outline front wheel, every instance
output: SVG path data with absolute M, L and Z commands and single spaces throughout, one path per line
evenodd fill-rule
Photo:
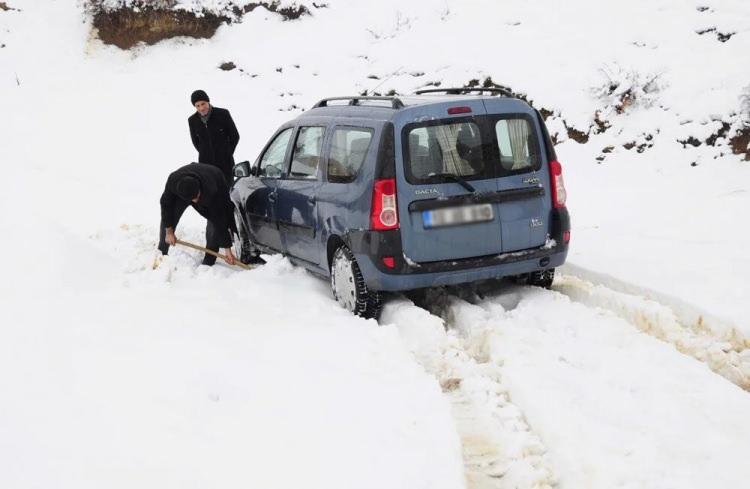
M 341 246 L 335 252 L 332 259 L 330 274 L 331 286 L 334 297 L 340 305 L 352 313 L 365 318 L 377 318 L 382 308 L 382 298 L 379 292 L 369 290 L 365 283 L 359 267 L 353 254 L 346 246 Z
M 237 233 L 233 238 L 233 251 L 236 257 L 244 264 L 261 264 L 265 262 L 261 259 L 257 250 L 253 245 L 251 241 L 243 220 L 238 210 L 235 207 L 234 216 Z

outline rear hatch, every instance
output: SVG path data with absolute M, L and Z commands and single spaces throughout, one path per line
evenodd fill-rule
M 413 108 L 424 113 L 421 117 L 409 117 L 410 122 L 397 122 L 397 184 L 399 215 L 403 248 L 406 257 L 419 263 L 460 259 L 493 255 L 541 246 L 545 243 L 548 230 L 547 219 L 551 205 L 548 192 L 549 178 L 543 170 L 538 123 L 532 109 L 518 100 L 477 98 Z

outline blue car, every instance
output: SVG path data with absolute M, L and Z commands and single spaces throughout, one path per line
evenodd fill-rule
M 338 97 L 325 99 L 275 132 L 253 165 L 246 161 L 235 166 L 231 198 L 235 205 L 238 234 L 235 252 L 247 263 L 260 251 L 282 253 L 299 266 L 329 280 L 334 296 L 341 305 L 356 315 L 375 318 L 381 309 L 384 293 L 513 276 L 527 284 L 550 287 L 556 268 L 565 262 L 570 236 L 570 224 L 561 167 L 540 113 L 523 101 L 495 89 L 428 89 L 405 97 Z

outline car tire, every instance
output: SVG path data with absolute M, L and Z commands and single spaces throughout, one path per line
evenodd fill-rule
M 233 238 L 233 251 L 236 257 L 244 264 L 257 264 L 259 259 L 259 254 L 257 250 L 253 245 L 251 241 L 243 220 L 238 209 L 235 208 L 234 212 L 234 216 L 237 233 Z
M 528 277 L 526 282 L 528 285 L 541 287 L 546 289 L 550 289 L 554 280 L 555 270 L 554 268 L 546 270 L 532 272 L 528 274 Z
M 331 287 L 334 298 L 340 305 L 355 315 L 367 318 L 377 318 L 382 308 L 383 303 L 381 293 L 369 290 L 365 283 L 359 267 L 353 254 L 346 246 L 341 246 L 335 251 L 331 261 L 330 278 Z
M 378 319 L 382 310 L 384 303 L 384 297 L 382 292 L 376 291 L 370 291 L 368 301 L 366 312 L 364 317 Z

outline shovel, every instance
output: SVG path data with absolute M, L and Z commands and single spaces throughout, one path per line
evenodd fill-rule
M 221 254 L 203 247 L 196 245 L 195 244 L 177 239 L 176 243 L 211 255 L 226 260 L 226 255 Z M 240 267 L 246 270 L 250 270 L 254 267 L 252 267 L 239 261 L 239 258 L 236 258 L 235 265 Z

